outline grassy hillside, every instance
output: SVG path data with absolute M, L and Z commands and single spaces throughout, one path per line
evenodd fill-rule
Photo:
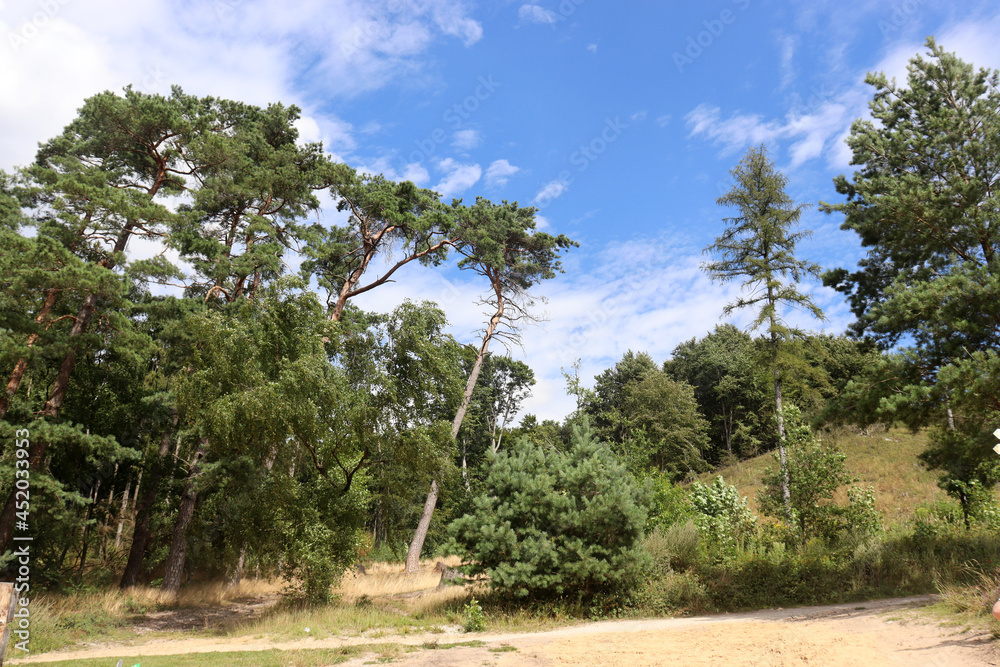
M 946 494 L 936 486 L 940 474 L 924 467 L 917 456 L 926 449 L 927 437 L 925 432 L 912 433 L 904 429 L 892 429 L 867 436 L 842 429 L 821 435 L 822 442 L 835 446 L 847 455 L 846 463 L 847 471 L 859 478 L 861 485 L 871 485 L 875 488 L 876 505 L 889 525 L 911 517 L 917 507 L 923 503 L 946 498 Z M 701 481 L 708 482 L 721 474 L 726 482 L 737 487 L 741 495 L 747 496 L 754 513 L 758 511 L 756 496 L 761 487 L 761 479 L 764 468 L 777 465 L 772 453 L 763 455 L 701 475 Z

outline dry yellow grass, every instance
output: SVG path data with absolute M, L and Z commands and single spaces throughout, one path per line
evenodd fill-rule
M 221 605 L 233 600 L 248 597 L 254 597 L 278 595 L 287 587 L 287 581 L 279 579 L 245 579 L 237 586 L 228 586 L 221 582 L 213 582 L 199 583 L 186 586 L 180 590 L 176 600 L 171 600 L 167 595 L 159 600 L 165 604 L 174 604 L 178 606 L 212 606 Z
M 444 558 L 421 561 L 421 571 L 410 574 L 403 572 L 403 565 L 399 563 L 391 563 L 379 562 L 366 565 L 366 574 L 358 574 L 351 570 L 345 574 L 339 586 L 335 589 L 336 593 L 342 596 L 345 602 L 353 602 L 364 596 L 372 598 L 407 594 L 436 588 L 441 580 L 441 573 L 434 569 L 439 559 L 452 569 L 462 563 L 461 559 L 455 555 Z M 450 587 L 461 591 L 461 587 Z
M 937 486 L 938 473 L 926 469 L 917 457 L 927 446 L 926 432 L 912 433 L 904 429 L 893 429 L 874 433 L 868 436 L 842 429 L 821 434 L 820 438 L 825 443 L 834 445 L 847 455 L 846 466 L 848 472 L 859 478 L 860 484 L 874 486 L 876 507 L 891 524 L 909 519 L 920 504 L 947 497 Z M 758 512 L 757 493 L 762 487 L 761 479 L 765 468 L 775 465 L 772 454 L 768 453 L 700 476 L 701 480 L 707 483 L 720 474 L 728 483 L 736 486 L 740 494 L 748 497 L 752 511 Z M 837 501 L 844 501 L 847 497 L 839 497 Z

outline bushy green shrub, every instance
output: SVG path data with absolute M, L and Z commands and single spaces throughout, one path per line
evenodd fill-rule
M 841 486 L 858 481 L 845 470 L 846 454 L 819 442 L 806 424 L 802 423 L 800 412 L 792 405 L 784 411 L 786 430 L 786 466 L 792 518 L 804 541 L 819 536 L 832 539 L 843 530 L 876 531 L 881 527 L 881 519 L 874 506 L 874 492 L 871 488 L 849 491 L 851 505 L 843 508 L 833 501 L 834 494 Z M 780 465 L 765 470 L 763 477 L 764 488 L 759 492 L 758 499 L 762 513 L 783 521 L 787 520 L 783 483 L 784 477 L 776 452 L 774 461 Z
M 714 606 L 706 589 L 696 573 L 669 571 L 647 580 L 637 591 L 634 596 L 634 604 L 641 612 L 660 615 L 673 614 L 702 613 L 713 610 Z
M 688 490 L 671 480 L 668 474 L 658 474 L 651 481 L 653 492 L 647 527 L 651 530 L 657 526 L 669 526 L 679 523 L 684 523 L 693 519 L 696 513 L 690 499 Z
M 732 556 L 743 546 L 752 540 L 756 532 L 756 518 L 749 508 L 747 499 L 740 496 L 735 486 L 727 485 L 720 475 L 710 486 L 697 481 L 692 484 L 690 494 L 690 501 L 696 513 L 694 520 L 707 545 L 717 556 L 724 557 Z
M 913 531 L 915 540 L 919 542 L 936 536 L 947 530 L 963 523 L 963 513 L 961 507 L 956 501 L 940 499 L 930 503 L 924 502 L 915 510 L 913 518 Z
M 574 428 L 571 448 L 565 453 L 523 440 L 492 458 L 482 492 L 473 499 L 474 512 L 452 522 L 450 532 L 472 565 L 465 567 L 467 574 L 487 573 L 493 589 L 504 597 L 550 599 L 562 596 L 588 598 L 602 594 L 623 594 L 637 582 L 641 573 L 643 552 L 638 549 L 647 515 L 648 492 L 639 487 L 606 445 L 595 441 L 586 423 Z
M 655 575 L 671 570 L 683 570 L 694 566 L 698 561 L 701 541 L 698 529 L 693 520 L 682 523 L 676 523 L 669 526 L 658 526 L 643 540 L 643 546 L 652 559 Z
M 865 535 L 874 535 L 879 533 L 884 529 L 882 516 L 875 507 L 874 487 L 870 486 L 864 487 L 851 487 L 848 491 L 848 505 L 844 513 L 845 527 L 856 534 Z

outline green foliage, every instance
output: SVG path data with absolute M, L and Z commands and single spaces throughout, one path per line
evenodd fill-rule
M 475 497 L 473 512 L 452 522 L 450 530 L 460 548 L 474 565 L 468 567 L 468 573 L 488 573 L 492 588 L 502 595 L 517 598 L 593 597 L 597 595 L 622 592 L 634 584 L 640 568 L 641 556 L 637 549 L 646 519 L 647 494 L 637 486 L 630 474 L 617 462 L 607 446 L 595 441 L 587 424 L 574 429 L 573 445 L 567 453 L 536 445 L 526 438 L 493 458 L 482 493 Z
M 475 467 L 482 462 L 488 451 L 498 452 L 510 434 L 510 422 L 520 409 L 523 402 L 531 393 L 531 386 L 535 384 L 534 372 L 525 363 L 506 356 L 490 353 L 484 357 L 480 374 L 458 437 L 469 467 Z M 475 359 L 475 352 L 466 348 L 464 356 L 465 366 L 470 369 Z
M 650 527 L 657 526 L 663 526 L 667 527 L 679 523 L 683 523 L 694 518 L 696 511 L 691 501 L 689 492 L 683 487 L 673 481 L 666 475 L 657 475 L 652 478 L 653 494 L 649 512 L 648 523 Z
M 659 525 L 648 535 L 644 542 L 644 547 L 651 556 L 654 564 L 664 574 L 666 570 L 683 571 L 697 564 L 702 554 L 702 541 L 699 529 L 694 520 L 688 520 L 682 523 L 676 523 L 669 525 Z
M 647 374 L 657 371 L 657 367 L 652 358 L 645 352 L 636 353 L 629 349 L 614 367 L 604 371 L 596 377 L 592 395 L 579 394 L 579 398 L 583 400 L 583 407 L 599 437 L 608 442 L 622 443 L 629 437 L 630 433 L 627 404 L 630 386 L 643 380 Z M 577 391 L 583 391 L 576 376 Z
M 317 223 L 310 228 L 303 254 L 306 258 L 301 267 L 302 278 L 316 278 L 320 288 L 328 292 L 327 305 L 335 319 L 339 319 L 348 299 L 386 283 L 398 269 L 413 261 L 428 265 L 438 265 L 446 257 L 449 246 L 457 240 L 454 214 L 440 201 L 439 195 L 433 191 L 416 187 L 411 181 L 394 182 L 382 176 L 359 173 L 345 164 L 326 165 L 323 174 L 339 211 L 350 213 L 347 223 L 343 226 L 325 227 Z M 364 284 L 364 274 L 377 258 L 389 260 L 394 251 L 396 261 L 374 279 Z
M 785 192 L 787 178 L 777 170 L 762 146 L 758 149 L 750 148 L 731 174 L 736 182 L 731 190 L 716 200 L 719 205 L 735 208 L 738 215 L 726 219 L 727 229 L 704 252 L 716 255 L 719 259 L 702 265 L 712 279 L 725 283 L 741 277 L 742 297 L 724 307 L 725 316 L 741 308 L 758 308 L 758 313 L 751 326 L 755 329 L 766 323 L 769 342 L 769 365 L 772 371 L 779 452 L 783 461 L 784 431 L 782 409 L 782 373 L 789 364 L 786 342 L 801 336 L 801 332 L 787 327 L 779 311 L 779 306 L 803 309 L 818 319 L 824 319 L 823 311 L 809 297 L 798 290 L 797 283 L 809 275 L 819 276 L 819 266 L 794 257 L 795 245 L 809 233 L 790 231 L 800 218 L 804 205 L 796 205 Z M 783 485 L 787 487 L 787 470 L 782 469 Z M 786 514 L 792 510 L 786 506 Z
M 649 555 L 650 562 L 644 582 L 635 592 L 633 598 L 635 605 L 645 612 L 660 615 L 703 612 L 711 607 L 705 588 L 696 573 L 688 570 L 697 563 L 699 539 L 697 528 L 690 522 L 686 524 L 676 524 L 667 529 L 659 526 L 643 540 L 642 547 Z
M 848 504 L 844 516 L 846 528 L 861 535 L 876 535 L 884 530 L 884 524 L 882 516 L 875 507 L 875 497 L 874 488 L 870 486 L 862 487 L 855 486 L 848 489 Z
M 692 386 L 671 379 L 659 370 L 654 370 L 638 381 L 627 385 L 625 406 L 628 414 L 628 423 L 636 439 L 646 447 L 634 447 L 630 453 L 636 470 L 654 468 L 675 478 L 689 477 L 709 469 L 703 457 L 708 445 L 707 423 L 699 412 Z
M 997 108 L 1000 102 L 997 71 L 978 69 L 927 39 L 927 53 L 911 59 L 905 86 L 876 72 L 865 79 L 876 90 L 869 105 L 872 120 L 856 120 L 847 141 L 858 169 L 850 179 L 842 175 L 835 179 L 836 190 L 847 198 L 843 203 L 822 205 L 825 211 L 845 213 L 843 229 L 854 231 L 868 251 L 854 272 L 839 268 L 826 273 L 824 282 L 845 294 L 858 321 L 851 327 L 857 335 L 870 335 L 886 348 L 906 338 L 912 345 L 865 382 L 879 402 L 863 402 L 865 419 L 873 412 L 884 421 L 900 420 L 912 427 L 937 426 L 924 462 L 943 471 L 942 485 L 964 503 L 976 484 L 993 487 L 990 433 L 1000 421 L 996 369 L 1000 329 L 996 325 L 1000 292 L 997 180 L 1000 170 Z M 853 393 L 864 397 L 865 386 Z
M 486 630 L 486 616 L 479 602 L 474 597 L 463 607 L 462 612 L 464 619 L 463 630 L 468 633 L 475 632 L 482 632 Z
M 854 490 L 848 507 L 840 507 L 832 501 L 835 493 L 841 486 L 858 481 L 846 472 L 846 455 L 832 447 L 825 446 L 816 439 L 807 425 L 801 423 L 799 412 L 793 405 L 785 411 L 787 430 L 787 457 L 788 485 L 793 519 L 803 539 L 820 536 L 833 538 L 840 530 L 854 528 L 861 532 L 873 532 L 880 523 L 874 507 L 874 498 L 872 489 Z M 780 469 L 768 468 L 763 475 L 764 486 L 759 495 L 761 511 L 773 517 L 783 519 L 786 515 L 782 486 L 783 478 Z
M 461 206 L 461 200 L 455 200 L 452 205 L 459 229 L 459 238 L 455 248 L 462 257 L 458 264 L 460 269 L 469 269 L 490 279 L 491 283 L 499 283 L 508 297 L 526 294 L 528 289 L 543 280 L 554 278 L 562 269 L 559 253 L 579 244 L 562 235 L 554 236 L 537 230 L 534 215 L 537 210 L 533 207 L 522 207 L 506 201 L 497 204 L 478 196 L 472 206 Z
M 215 531 L 232 544 L 231 553 L 245 547 L 266 564 L 284 560 L 292 576 L 298 578 L 310 602 L 327 601 L 331 584 L 356 556 L 366 497 L 367 463 L 374 449 L 378 415 L 371 412 L 364 396 L 352 390 L 342 370 L 329 364 L 323 340 L 337 333 L 312 294 L 296 294 L 294 283 L 283 283 L 265 290 L 256 301 L 241 301 L 222 313 L 209 312 L 192 317 L 188 323 L 197 341 L 190 360 L 193 371 L 181 373 L 176 381 L 179 416 L 193 428 L 209 450 L 200 487 L 210 494 L 209 503 L 226 518 L 215 520 Z M 253 495 L 264 490 L 270 503 L 253 502 Z
M 707 433 L 708 424 L 701 415 L 691 385 L 673 379 L 659 369 L 648 354 L 628 351 L 616 365 L 597 376 L 593 392 L 587 392 L 580 387 L 578 377 L 566 377 L 579 393 L 585 414 L 592 420 L 596 432 L 614 447 L 634 474 L 641 476 L 653 469 L 679 480 L 709 469 L 703 457 L 709 445 Z
M 713 279 L 725 283 L 741 278 L 743 290 L 750 293 L 725 307 L 724 314 L 747 307 L 760 308 L 753 324 L 755 328 L 767 323 L 768 333 L 772 340 L 790 338 L 794 332 L 785 326 L 778 312 L 779 304 L 805 309 L 815 317 L 823 319 L 822 312 L 807 295 L 800 293 L 794 285 L 806 276 L 820 274 L 818 265 L 794 258 L 795 245 L 806 236 L 807 232 L 789 232 L 800 217 L 805 205 L 795 205 L 785 192 L 787 178 L 776 170 L 765 148 L 749 148 L 740 163 L 730 172 L 735 181 L 734 186 L 717 200 L 718 205 L 734 208 L 737 214 L 726 220 L 728 227 L 704 252 L 718 256 L 715 261 L 705 263 L 703 267 Z
M 691 485 L 690 498 L 691 504 L 697 513 L 694 520 L 707 545 L 719 557 L 724 558 L 732 556 L 743 546 L 750 542 L 756 533 L 756 518 L 749 509 L 746 497 L 740 497 L 735 487 L 726 484 L 720 475 L 710 486 L 697 481 Z
M 719 325 L 700 340 L 694 338 L 675 347 L 671 359 L 664 363 L 663 371 L 673 379 L 687 383 L 693 387 L 699 410 L 707 421 L 711 449 L 706 459 L 718 463 L 725 456 L 750 456 L 774 446 L 777 440 L 765 427 L 773 413 L 773 405 L 756 346 L 751 336 L 729 324 Z

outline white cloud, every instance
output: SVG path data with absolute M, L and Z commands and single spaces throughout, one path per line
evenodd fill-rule
M 599 46 L 595 43 L 591 43 L 586 46 L 586 50 L 591 53 L 597 53 L 598 47 Z
M 408 180 L 418 185 L 422 185 L 429 182 L 430 177 L 427 169 L 418 163 L 410 163 L 412 164 L 407 164 L 402 175 L 403 180 Z
M 770 144 L 780 140 L 790 140 L 791 166 L 797 166 L 824 153 L 858 114 L 860 101 L 856 90 L 849 90 L 840 95 L 839 100 L 822 101 L 811 113 L 801 114 L 789 113 L 783 121 L 765 120 L 761 115 L 737 113 L 723 120 L 719 108 L 700 105 L 685 116 L 691 136 L 702 135 L 721 147 L 725 155 L 742 149 L 749 145 Z
M 457 130 L 453 135 L 452 145 L 459 150 L 469 150 L 478 146 L 481 142 L 481 137 L 479 132 L 473 129 Z
M 464 15 L 464 9 L 461 5 L 457 5 L 441 2 L 434 8 L 433 13 L 436 23 L 444 34 L 461 38 L 466 47 L 473 45 L 481 39 L 483 32 L 481 24 L 474 20 Z
M 315 90 L 325 97 L 347 98 L 388 85 L 398 77 L 422 72 L 426 51 L 439 40 L 459 39 L 468 46 L 482 37 L 482 26 L 470 17 L 466 0 L 375 0 L 301 0 L 291 12 L 282 0 L 226 0 L 186 4 L 183 12 L 167 0 L 134 3 L 129 0 L 93 0 L 86 3 L 59 1 L 44 22 L 31 23 L 42 8 L 38 3 L 21 2 L 7 8 L 0 26 L 0 81 L 5 94 L 0 97 L 0 168 L 30 162 L 37 144 L 57 134 L 71 120 L 84 99 L 103 90 L 119 91 L 128 83 L 145 92 L 168 93 L 170 84 L 180 84 L 188 94 L 224 97 L 262 106 L 277 101 L 300 106 L 320 127 L 302 126 L 303 136 L 318 136 L 340 150 L 353 150 L 349 123 L 317 112 L 310 100 Z
M 630 120 L 637 122 L 640 122 L 645 120 L 648 114 L 647 110 L 641 110 L 634 113 L 630 116 Z
M 556 22 L 558 18 L 555 13 L 538 5 L 525 4 L 520 7 L 518 14 L 520 21 L 526 23 L 547 24 L 551 24 Z
M 300 142 L 310 143 L 320 141 L 322 137 L 319 125 L 313 117 L 303 115 L 293 124 L 298 131 Z
M 659 116 L 656 120 L 657 124 L 661 127 L 666 127 L 670 122 L 673 117 L 669 114 Z
M 569 187 L 568 183 L 562 180 L 556 179 L 545 184 L 532 200 L 535 205 L 543 205 L 559 197 L 567 191 Z
M 785 132 L 783 127 L 775 121 L 764 121 L 761 115 L 737 114 L 725 120 L 721 120 L 721 110 L 717 107 L 711 107 L 703 103 L 687 114 L 686 119 L 691 136 L 704 135 L 718 145 L 722 144 L 724 152 L 731 152 L 741 149 L 747 145 L 765 143 L 782 136 Z
M 443 200 L 445 200 L 459 196 L 478 181 L 483 173 L 479 164 L 472 164 L 458 163 L 451 157 L 438 162 L 438 169 L 446 173 L 444 177 L 433 189 L 441 194 Z
M 797 38 L 790 35 L 785 35 L 780 37 L 778 41 L 781 49 L 780 72 L 781 70 L 781 89 L 784 89 L 791 85 L 795 78 L 794 59 L 795 50 L 797 45 Z
M 519 172 L 520 168 L 510 164 L 508 160 L 504 159 L 493 161 L 486 170 L 485 178 L 487 187 L 490 188 L 502 187 L 506 185 L 510 177 Z
M 545 230 L 550 228 L 551 224 L 547 218 L 541 215 L 537 214 L 534 217 L 536 225 L 537 230 Z
M 359 173 L 371 175 L 382 175 L 389 180 L 398 181 L 408 180 L 423 187 L 429 182 L 430 177 L 427 169 L 421 163 L 410 163 L 405 165 L 401 173 L 397 171 L 393 164 L 396 155 L 392 153 L 370 161 L 357 162 L 353 165 Z
M 722 148 L 724 154 L 741 150 L 748 145 L 786 141 L 792 168 L 825 154 L 829 167 L 846 170 L 850 165 L 851 152 L 844 142 L 850 133 L 850 125 L 856 118 L 871 118 L 867 106 L 875 90 L 863 82 L 865 72 L 856 72 L 851 86 L 829 93 L 824 85 L 807 100 L 804 108 L 791 111 L 782 119 L 766 119 L 758 114 L 735 113 L 724 119 L 719 108 L 705 104 L 700 105 L 685 116 L 690 136 L 703 136 Z M 977 66 L 993 69 L 1000 67 L 1000 41 L 995 38 L 1000 29 L 1000 15 L 987 20 L 965 20 L 938 32 L 937 42 L 948 51 L 955 52 L 960 58 Z M 918 52 L 925 57 L 926 49 L 921 41 L 908 37 L 891 44 L 880 61 L 864 70 L 883 73 L 900 86 L 907 86 L 908 63 Z M 790 84 L 795 75 L 792 63 L 796 46 L 795 38 L 785 37 L 780 40 L 782 51 L 783 87 Z

